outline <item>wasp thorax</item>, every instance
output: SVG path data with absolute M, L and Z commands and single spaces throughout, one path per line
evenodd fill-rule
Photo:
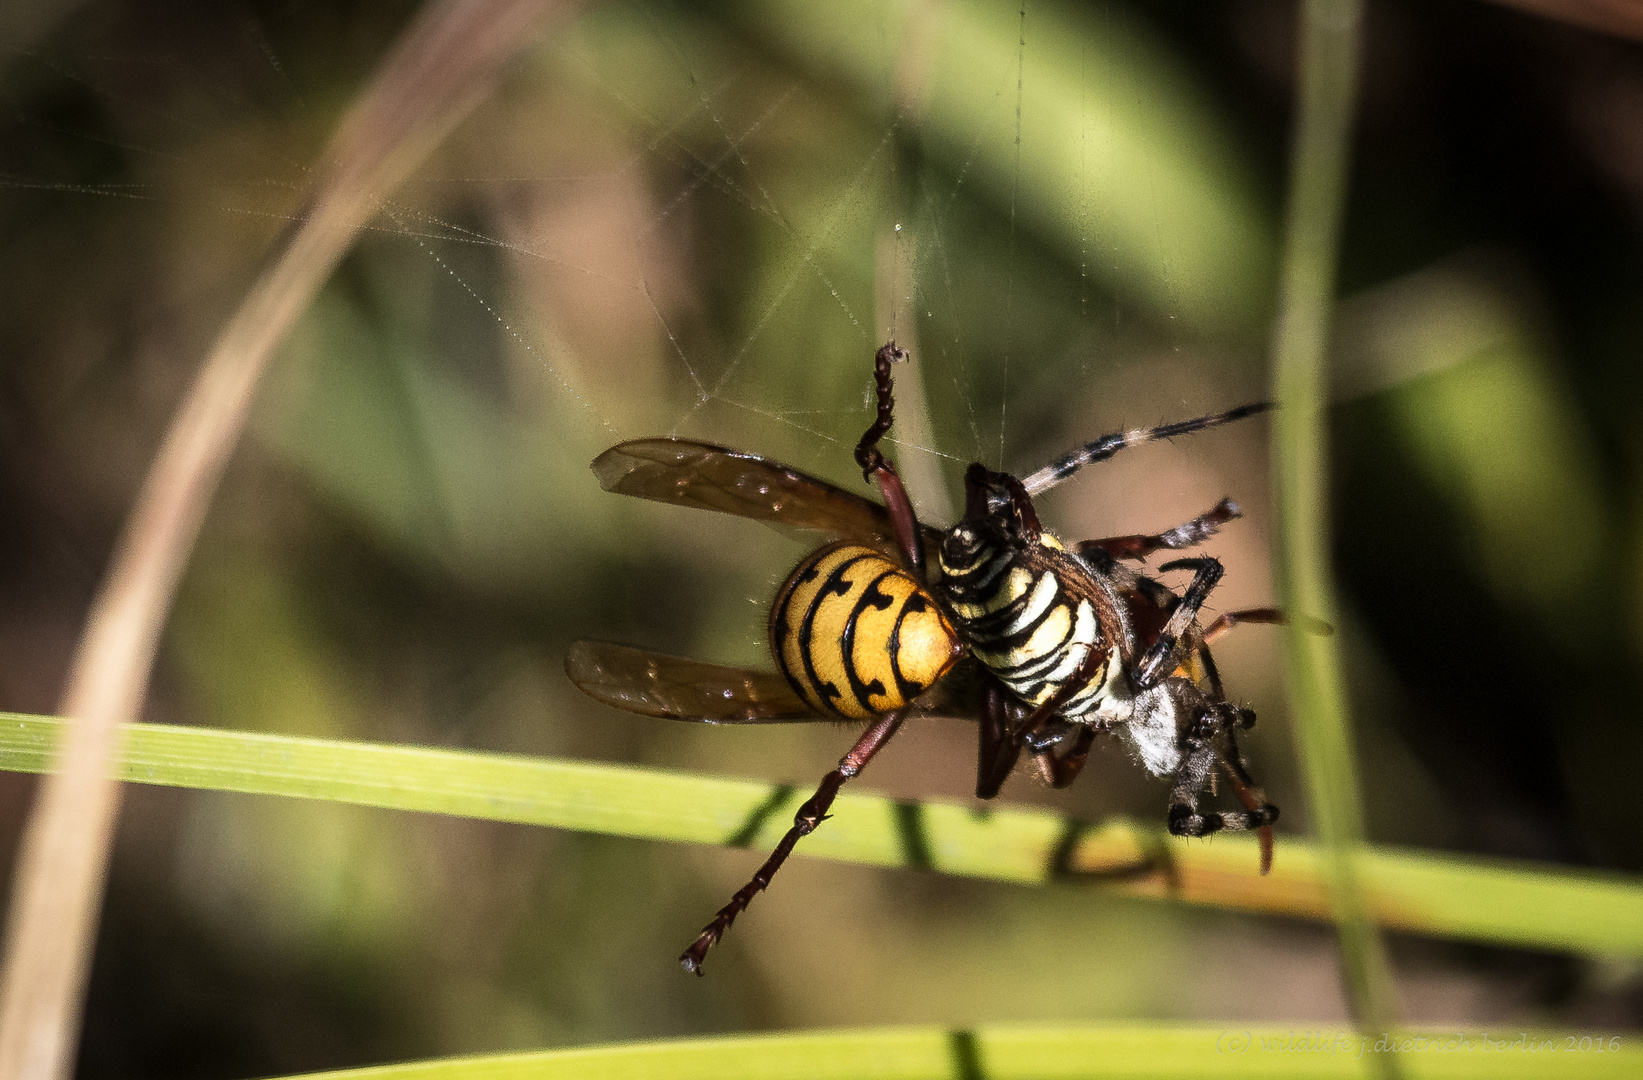
M 770 619 L 772 651 L 779 668 L 795 691 L 815 709 L 851 719 L 866 719 L 906 707 L 947 670 L 962 651 L 955 633 L 928 590 L 897 563 L 876 549 L 857 544 L 839 543 L 820 549 L 802 562 L 777 594 Z

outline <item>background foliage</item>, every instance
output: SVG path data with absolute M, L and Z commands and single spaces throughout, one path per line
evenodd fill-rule
M 616 714 L 576 697 L 558 670 L 568 641 L 594 635 L 730 662 L 761 662 L 764 602 L 802 547 L 750 524 L 633 504 L 598 493 L 585 462 L 618 438 L 672 431 L 760 451 L 847 483 L 873 346 L 890 331 L 915 346 L 930 422 L 896 450 L 930 519 L 972 456 L 1020 470 L 1100 431 L 1194 415 L 1261 396 L 1292 64 L 1289 3 L 1010 5 L 956 1 L 930 6 L 607 4 L 533 56 L 383 213 L 284 351 L 208 525 L 167 637 L 150 719 L 261 731 L 557 755 L 812 783 L 849 742 L 839 729 L 701 730 Z M 1486 5 L 1372 3 L 1337 355 L 1337 537 L 1372 840 L 1638 872 L 1643 854 L 1625 780 L 1643 761 L 1633 696 L 1642 638 L 1638 523 L 1643 56 L 1636 47 Z M 80 1071 L 88 1075 L 243 1076 L 463 1052 L 798 1026 L 1154 1018 L 1333 1023 L 1341 1011 L 1329 935 L 1319 928 L 1123 899 L 1068 884 L 1032 889 L 797 859 L 715 955 L 710 979 L 684 980 L 671 960 L 751 866 L 754 854 L 228 794 L 134 789 L 126 808 L 90 1002 Z M 409 13 L 407 4 L 86 5 L 7 16 L 0 137 L 0 552 L 0 709 L 48 712 L 109 543 L 178 393 L 290 213 L 330 124 Z M 1233 493 L 1249 515 L 1214 545 L 1229 567 L 1223 609 L 1269 598 L 1264 428 L 1257 423 L 1138 453 L 1045 499 L 1046 516 L 1068 537 L 1166 527 Z M 1638 1025 L 1643 996 L 1637 965 L 1407 940 L 1393 950 L 1410 1019 L 1445 1024 Z M 1261 712 L 1248 752 L 1295 836 L 1308 830 L 1270 638 L 1257 628 L 1217 651 L 1234 692 Z M 899 736 L 864 785 L 904 797 L 968 793 L 974 730 L 930 721 Z M 1051 795 L 1018 776 L 1005 797 L 1083 816 L 1162 817 L 1164 791 L 1110 747 L 1073 791 Z M 0 803 L 12 837 L 31 782 L 3 776 Z

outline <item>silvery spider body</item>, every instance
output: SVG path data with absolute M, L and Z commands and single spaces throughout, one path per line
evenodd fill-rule
M 1226 703 L 1196 615 L 1221 575 L 1221 564 L 1212 558 L 1180 559 L 1161 568 L 1196 571 L 1183 594 L 1120 564 L 1118 559 L 1198 544 L 1239 511 L 1230 501 L 1164 535 L 1085 542 L 1072 551 L 1039 525 L 1030 495 L 1091 460 L 1100 460 L 1132 442 L 1157 437 L 1152 431 L 1106 437 L 1023 481 L 974 465 L 967 475 L 966 517 L 945 534 L 940 549 L 938 590 L 972 655 L 1010 696 L 1003 710 L 1025 716 L 1014 727 L 1014 744 L 1032 750 L 1046 779 L 1060 787 L 1076 777 L 1096 733 L 1110 731 L 1122 738 L 1147 771 L 1176 781 L 1168 823 L 1175 834 L 1202 835 L 1222 829 L 1266 829 L 1278 814 L 1243 773 L 1233 731 L 1253 724 L 1254 714 Z M 1200 815 L 1196 800 L 1218 764 L 1228 770 L 1245 810 Z M 1001 783 L 1014 756 L 1004 753 L 990 777 L 984 767 L 977 794 L 988 795 Z M 1072 745 L 1058 755 L 1053 748 L 1071 739 Z

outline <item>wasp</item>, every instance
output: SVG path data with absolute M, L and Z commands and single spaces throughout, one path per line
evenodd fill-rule
M 1175 424 L 1102 436 L 1023 479 L 972 464 L 967 471 L 965 516 L 944 533 L 919 522 L 898 472 L 878 446 L 893 425 L 893 365 L 908 356 L 891 341 L 875 354 L 876 417 L 855 447 L 855 461 L 883 498 L 881 504 L 760 456 L 673 437 L 624 441 L 591 463 L 603 490 L 741 516 L 830 538 L 795 567 L 772 603 L 768 631 L 777 673 L 726 667 L 607 643 L 577 641 L 566 656 L 572 683 L 601 702 L 644 715 L 707 723 L 805 722 L 826 719 L 866 723 L 866 730 L 795 815 L 794 824 L 749 882 L 724 906 L 679 959 L 686 970 L 700 974 L 706 954 L 775 874 L 798 842 L 823 821 L 840 788 L 862 770 L 914 712 L 971 711 L 980 715 L 976 795 L 993 798 L 1026 750 L 1047 783 L 1062 788 L 1078 776 L 1099 733 L 1113 732 L 1150 773 L 1173 780 L 1167 826 L 1173 835 L 1204 836 L 1223 829 L 1259 832 L 1263 874 L 1272 858 L 1271 826 L 1279 814 L 1246 772 L 1235 736 L 1255 723 L 1253 711 L 1229 703 L 1207 646 L 1235 624 L 1284 621 L 1269 607 L 1226 613 L 1204 627 L 1198 618 L 1223 569 L 1206 555 L 1164 563 L 1158 572 L 1190 570 L 1193 577 L 1181 592 L 1128 565 L 1158 552 L 1196 547 L 1241 513 L 1231 498 L 1165 533 L 1113 537 L 1066 545 L 1039 524 L 1032 497 L 1124 449 L 1236 421 L 1271 407 L 1259 403 Z M 1197 800 L 1225 772 L 1243 809 L 1201 812 Z

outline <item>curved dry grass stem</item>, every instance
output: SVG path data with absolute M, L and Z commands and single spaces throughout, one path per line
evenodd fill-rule
M 210 500 L 241 432 L 252 394 L 270 356 L 337 264 L 377 205 L 490 89 L 503 64 L 533 39 L 547 16 L 574 9 L 573 0 L 437 0 L 408 27 L 342 122 L 328 149 L 310 204 L 220 336 L 171 424 L 126 524 L 78 647 L 60 711 L 78 720 L 41 788 L 25 829 L 7 926 L 5 967 L 0 974 L 0 1079 L 54 1080 L 68 1073 L 120 792 L 112 774 L 125 724 L 135 719 L 145 693 L 161 628 Z

